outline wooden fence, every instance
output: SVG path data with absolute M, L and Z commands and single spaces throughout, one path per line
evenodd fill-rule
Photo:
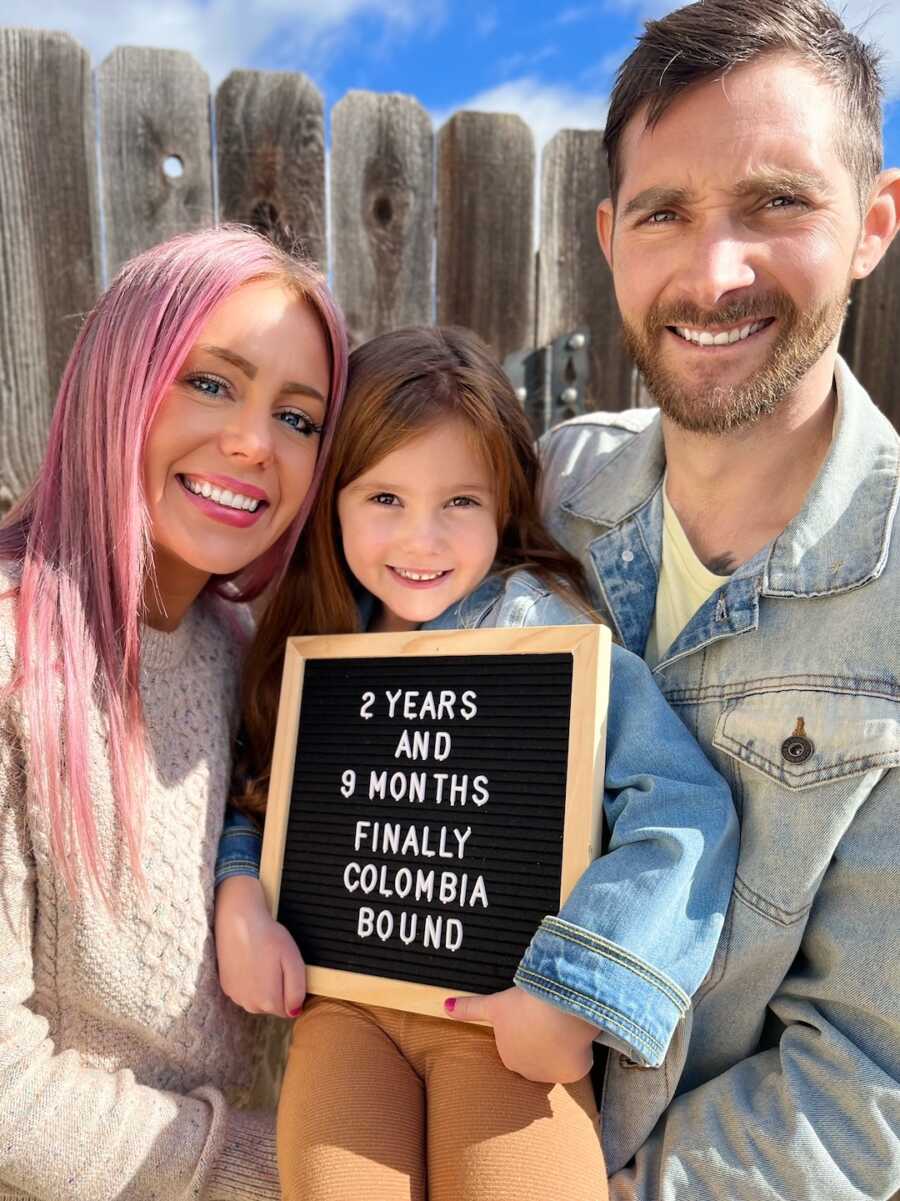
M 87 52 L 64 33 L 0 28 L 0 510 L 22 491 L 38 464 L 59 378 L 82 316 L 124 259 L 175 233 L 230 219 L 302 239 L 311 255 L 329 268 L 356 342 L 401 324 L 434 320 L 464 324 L 479 332 L 501 355 L 542 345 L 579 326 L 591 332 L 589 406 L 618 410 L 641 402 L 639 384 L 622 346 L 610 277 L 595 242 L 593 210 L 608 186 L 600 132 L 562 131 L 546 147 L 540 167 L 540 229 L 535 240 L 534 183 L 536 160 L 533 134 L 519 116 L 458 112 L 435 134 L 427 111 L 412 97 L 351 91 L 333 109 L 330 166 L 330 255 L 323 96 L 303 74 L 234 71 L 211 98 L 208 77 L 188 53 L 119 47 L 93 72 Z M 900 422 L 900 246 L 874 276 L 856 290 L 843 350 L 875 398 Z

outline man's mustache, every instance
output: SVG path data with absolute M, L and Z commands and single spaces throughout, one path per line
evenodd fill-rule
M 763 320 L 771 318 L 792 318 L 796 311 L 795 304 L 782 292 L 767 292 L 745 297 L 714 309 L 707 309 L 686 300 L 655 306 L 649 312 L 644 325 L 648 330 L 657 331 L 669 326 L 681 326 L 702 327 L 734 324 L 739 322 Z

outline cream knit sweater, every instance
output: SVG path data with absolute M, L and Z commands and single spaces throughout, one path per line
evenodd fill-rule
M 30 746 L 15 701 L 0 712 L 0 1201 L 27 1198 L 43 1201 L 245 1201 L 278 1198 L 273 1116 L 241 1112 L 229 1103 L 243 1096 L 253 1069 L 255 1026 L 219 991 L 212 931 L 213 871 L 228 782 L 238 663 L 233 633 L 200 601 L 173 635 L 144 630 L 141 666 L 141 690 L 150 752 L 143 854 L 148 899 L 141 900 L 127 867 L 114 809 L 101 724 L 95 711 L 90 741 L 91 785 L 103 854 L 115 872 L 116 919 L 87 894 L 72 902 L 50 857 L 47 822 L 30 797 L 27 762 L 41 749 Z M 8 682 L 15 653 L 11 600 L 0 601 L 0 688 Z M 0 576 L 0 592 L 9 587 L 8 577 Z

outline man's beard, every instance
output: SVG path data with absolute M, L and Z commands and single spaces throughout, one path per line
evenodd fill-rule
M 773 412 L 789 396 L 834 340 L 841 329 L 849 297 L 849 282 L 843 294 L 833 297 L 814 312 L 801 313 L 789 298 L 780 292 L 757 296 L 708 312 L 688 302 L 651 308 L 641 328 L 625 321 L 625 344 L 640 370 L 650 392 L 664 414 L 686 431 L 720 435 L 752 424 Z M 664 365 L 661 343 L 664 338 L 677 337 L 665 329 L 669 326 L 700 328 L 716 325 L 746 324 L 775 316 L 782 328 L 766 362 L 748 378 L 738 383 L 718 384 L 713 380 L 690 384 Z M 714 350 L 710 351 L 709 373 L 715 371 Z

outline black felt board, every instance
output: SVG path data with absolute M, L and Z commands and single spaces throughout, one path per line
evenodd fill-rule
M 541 919 L 559 908 L 573 658 L 570 653 L 307 660 L 306 665 L 278 915 L 296 939 L 308 964 L 480 993 L 508 988 L 520 959 Z M 433 693 L 449 690 L 457 696 L 454 718 L 408 720 L 397 713 L 389 720 L 386 691 Z M 403 778 L 424 774 L 424 800 L 370 798 L 370 774 L 385 771 L 399 793 Z M 475 903 L 441 902 L 438 882 L 443 872 L 455 873 L 459 891 L 463 874 Z M 374 823 L 400 826 L 400 845 L 421 852 L 402 855 L 374 844 Z M 403 732 L 431 734 L 428 758 L 396 757 Z M 359 936 L 361 906 L 386 916 L 367 938 Z M 353 862 L 349 882 L 369 882 L 373 865 L 378 883 L 369 895 L 345 888 L 344 872 Z M 415 900 L 417 870 L 435 874 L 433 895 Z M 449 805 L 449 786 L 455 772 L 459 802 L 462 776 L 469 776 L 467 804 Z M 413 884 L 406 898 L 382 896 L 380 874 L 384 867 L 386 888 L 406 887 L 406 867 Z M 434 758 L 434 735 L 442 730 L 452 742 L 446 759 Z M 462 694 L 476 693 L 477 716 L 462 717 Z M 347 800 L 341 792 L 347 770 L 356 772 L 354 794 Z M 425 826 L 429 831 L 428 850 L 440 849 L 440 828 L 445 827 L 444 854 L 424 855 Z M 354 846 L 358 820 L 370 822 L 357 851 Z M 368 720 L 360 714 L 366 692 L 375 693 Z M 437 804 L 438 773 L 446 773 L 442 803 Z M 480 807 L 473 800 L 487 791 L 490 798 Z M 487 784 L 475 789 L 476 776 L 487 777 Z M 489 906 L 475 883 L 480 875 Z

